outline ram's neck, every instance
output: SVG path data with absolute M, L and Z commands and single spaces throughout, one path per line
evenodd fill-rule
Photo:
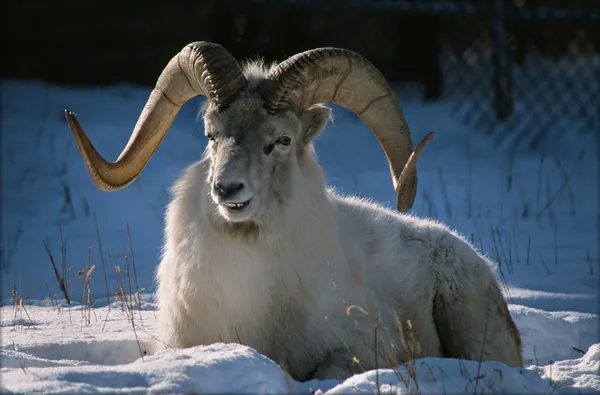
M 166 229 L 167 237 L 167 248 L 170 243 L 177 251 L 182 243 L 202 244 L 205 248 L 222 245 L 228 250 L 235 249 L 242 251 L 249 249 L 269 254 L 269 258 L 278 258 L 280 254 L 289 253 L 296 249 L 319 249 L 318 245 L 331 246 L 337 236 L 334 214 L 325 188 L 323 172 L 310 151 L 299 157 L 298 169 L 295 175 L 293 197 L 287 202 L 285 207 L 268 218 L 264 218 L 259 222 L 235 223 L 227 222 L 220 216 L 210 196 L 206 182 L 209 166 L 209 159 L 204 159 L 192 166 L 178 179 L 173 188 L 173 199 L 168 208 Z

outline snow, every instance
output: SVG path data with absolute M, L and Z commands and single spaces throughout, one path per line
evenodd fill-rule
M 497 262 L 511 313 L 523 336 L 525 369 L 512 369 L 500 363 L 431 358 L 424 358 L 392 369 L 364 372 L 343 382 L 331 380 L 296 383 L 270 359 L 240 344 L 216 344 L 149 355 L 146 351 L 155 334 L 156 324 L 153 276 L 161 247 L 163 211 L 168 198 L 167 189 L 177 175 L 202 154 L 206 141 L 195 115 L 202 99 L 194 99 L 182 108 L 169 134 L 136 183 L 122 191 L 108 194 L 97 189 L 89 178 L 64 119 L 65 107 L 75 112 L 100 152 L 110 159 L 118 156 L 149 94 L 149 88 L 123 84 L 100 88 L 73 89 L 39 82 L 1 81 L 1 177 L 2 197 L 0 361 L 2 393 L 183 393 L 187 392 L 268 393 L 345 393 L 354 392 L 415 393 L 600 393 L 599 274 L 599 164 L 598 134 L 566 131 L 562 140 L 550 139 L 537 151 L 511 150 L 478 131 L 466 127 L 452 116 L 452 101 L 429 104 L 403 99 L 402 103 L 416 142 L 430 130 L 437 132 L 419 163 L 419 189 L 414 214 L 434 217 L 458 230 Z M 317 153 L 331 184 L 342 191 L 371 198 L 393 207 L 394 195 L 385 158 L 377 141 L 355 115 L 334 106 L 335 120 L 317 140 Z M 72 301 L 70 308 L 65 302 L 45 248 L 45 240 Z M 139 301 L 128 308 L 114 293 L 120 283 L 128 294 L 138 291 Z M 86 266 L 96 265 L 90 275 L 91 308 L 87 307 Z M 106 272 L 111 302 L 109 308 L 103 267 Z M 102 256 L 99 251 L 94 215 L 97 219 Z
M 134 310 L 134 325 L 138 326 L 135 337 L 125 307 L 114 302 L 110 311 L 105 307 L 94 309 L 92 315 L 98 316 L 87 326 L 85 317 L 90 311 L 84 307 L 48 306 L 33 305 L 25 307 L 28 315 L 37 319 L 32 323 L 27 319 L 12 326 L 15 309 L 5 305 L 3 326 L 10 329 L 3 333 L 3 345 L 1 357 L 3 392 L 83 393 L 94 392 L 119 393 L 181 393 L 194 391 L 201 393 L 309 393 L 315 391 L 334 394 L 355 392 L 372 393 L 377 391 L 377 383 L 383 393 L 413 393 L 418 389 L 422 394 L 457 393 L 548 393 L 560 385 L 559 391 L 577 389 L 585 393 L 586 389 L 599 388 L 600 344 L 592 345 L 582 358 L 559 361 L 545 366 L 530 366 L 524 369 L 515 369 L 498 362 L 477 363 L 473 361 L 433 358 L 424 358 L 396 369 L 383 369 L 362 373 L 341 382 L 335 380 L 313 381 L 302 383 L 295 382 L 272 361 L 250 348 L 241 345 L 221 343 L 185 349 L 163 351 L 154 355 L 146 355 L 156 319 L 152 310 Z

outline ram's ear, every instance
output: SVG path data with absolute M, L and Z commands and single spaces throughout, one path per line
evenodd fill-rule
M 331 117 L 331 109 L 321 104 L 317 104 L 310 107 L 304 111 L 299 115 L 302 130 L 301 141 L 301 145 L 304 147 L 308 145 L 317 135 L 319 135 L 324 128 Z

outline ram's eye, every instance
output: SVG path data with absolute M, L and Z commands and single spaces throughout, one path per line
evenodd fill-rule
M 291 142 L 291 138 L 288 136 L 282 136 L 277 139 L 277 143 L 282 145 L 284 146 L 288 146 Z
M 210 132 L 206 132 L 205 134 L 209 141 L 214 141 L 214 134 Z

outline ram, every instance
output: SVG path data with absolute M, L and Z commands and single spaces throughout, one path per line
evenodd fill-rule
M 208 98 L 202 112 L 208 145 L 202 157 L 175 182 L 166 216 L 164 252 L 156 274 L 159 311 L 157 348 L 183 348 L 220 342 L 240 342 L 277 361 L 296 381 L 317 378 L 344 378 L 359 371 L 397 364 L 410 359 L 429 356 L 501 361 L 511 366 L 522 366 L 522 346 L 518 329 L 512 320 L 490 263 L 463 238 L 440 223 L 402 213 L 411 209 L 416 193 L 416 162 L 431 135 L 427 135 L 415 150 L 400 105 L 384 77 L 371 63 L 352 51 L 326 47 L 301 53 L 271 67 L 254 61 L 242 67 L 223 47 L 206 41 L 189 44 L 170 61 L 159 78 L 124 150 L 115 163 L 108 162 L 97 152 L 72 112 L 66 111 L 66 117 L 90 175 L 97 186 L 106 191 L 120 190 L 136 179 L 158 147 L 182 105 L 197 94 Z M 388 159 L 400 212 L 351 196 L 342 196 L 325 186 L 323 171 L 316 159 L 312 142 L 327 124 L 332 112 L 322 103 L 336 103 L 358 114 L 378 139 Z

